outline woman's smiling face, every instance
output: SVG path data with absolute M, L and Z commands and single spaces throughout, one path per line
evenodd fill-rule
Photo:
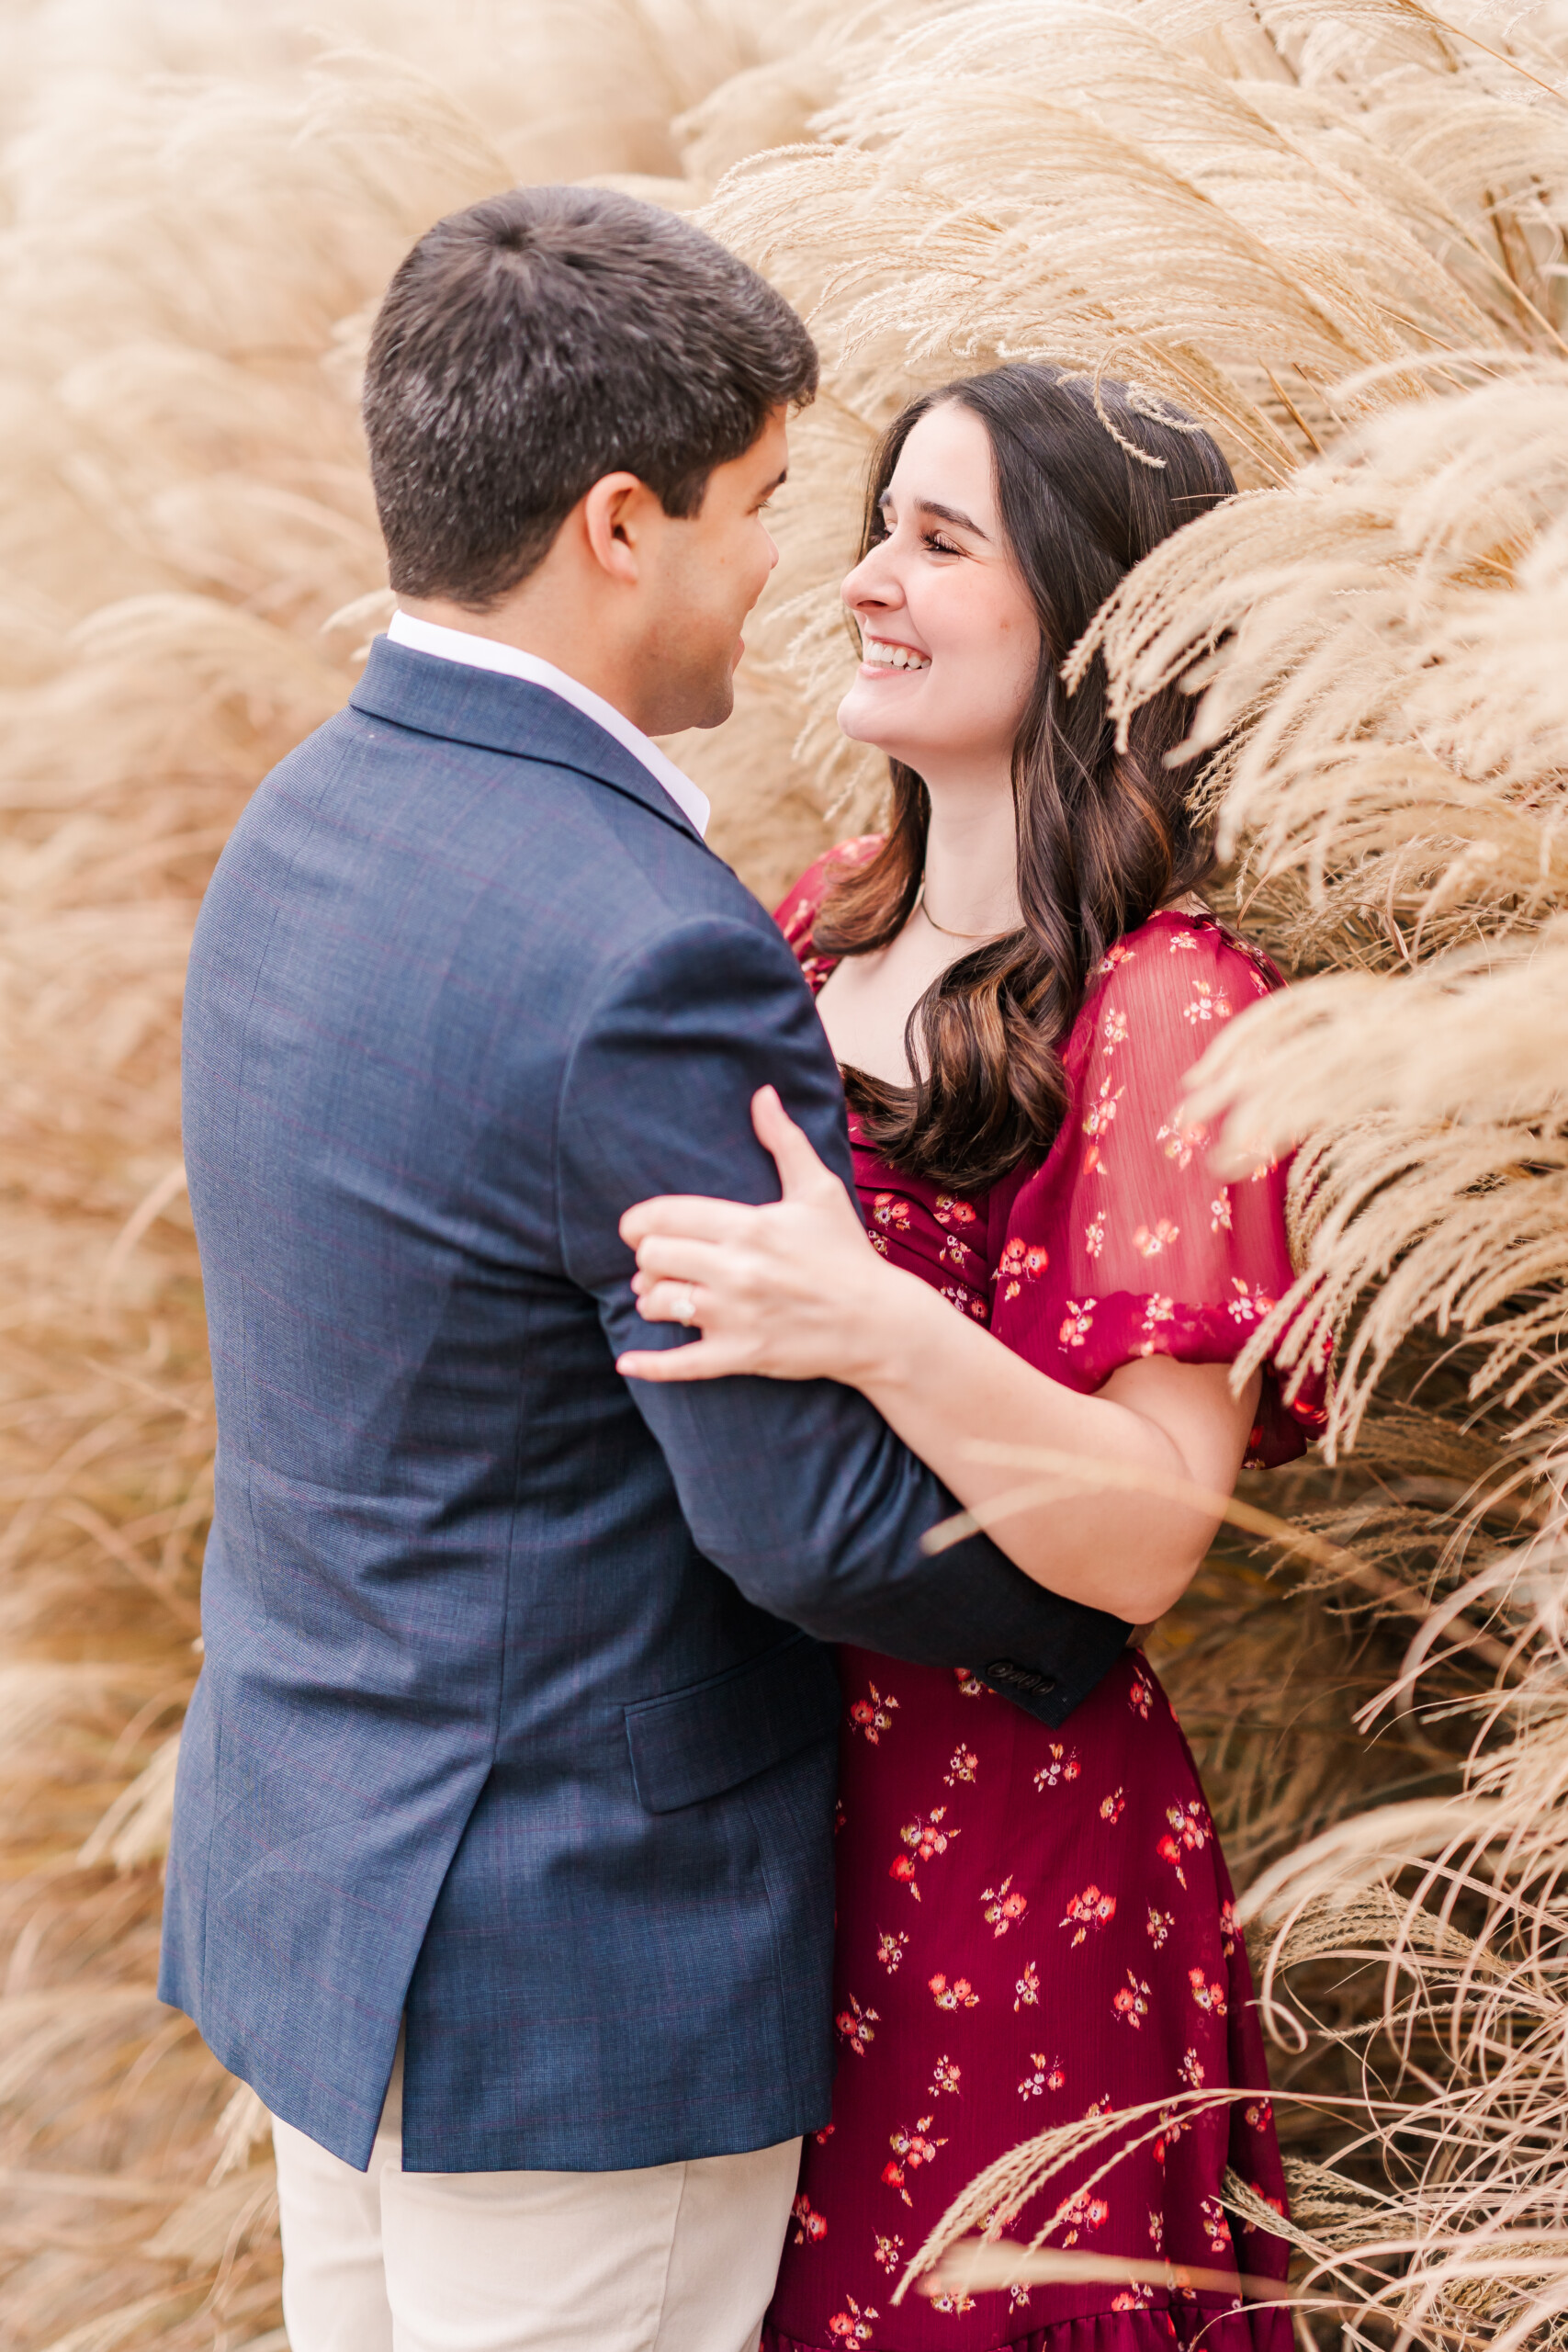
M 951 400 L 923 414 L 908 435 L 881 503 L 883 534 L 847 578 L 840 592 L 862 633 L 863 661 L 837 715 L 845 736 L 874 746 L 931 781 L 1000 764 L 1007 769 L 1038 665 L 1040 630 L 1036 610 L 1005 539 L 998 510 L 990 438 L 978 415 Z

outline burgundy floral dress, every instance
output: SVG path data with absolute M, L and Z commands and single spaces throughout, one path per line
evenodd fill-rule
M 1029 2237 L 1052 2212 L 1048 2245 L 1282 2277 L 1287 2245 L 1227 2217 L 1221 2185 L 1228 2164 L 1282 2213 L 1283 2185 L 1246 1953 L 1199 1776 L 1165 1691 L 1139 1654 L 1130 1651 L 1059 1731 L 1038 1723 L 973 1679 L 844 1648 L 835 2008 L 840 2051 L 831 2122 L 809 2140 L 762 2352 L 1289 2352 L 1288 2317 L 1224 2294 L 1089 2283 L 891 2302 L 902 2271 L 960 2189 L 1006 2150 L 1055 2124 L 1169 2098 L 1126 2138 L 1143 2142 L 1105 2171 L 1109 2144 L 1057 2178 L 1006 2231 Z M 1231 1362 L 1289 1281 L 1280 1167 L 1225 1183 L 1208 1171 L 1204 1134 L 1175 1119 L 1183 1075 L 1234 1012 L 1279 984 L 1272 968 L 1208 917 L 1163 912 L 1118 943 L 1097 971 L 1063 1056 L 1072 1105 L 1046 1161 L 964 1198 L 893 1171 L 854 1137 L 858 1189 L 873 1242 L 1055 1379 L 1090 1394 L 1122 1363 L 1159 1351 L 1194 1363 Z M 1321 1374 L 1290 1405 L 1269 1372 L 1248 1459 L 1270 1464 L 1292 1457 L 1323 1423 Z M 815 988 L 831 967 L 811 952 L 812 922 L 835 863 L 875 845 L 851 842 L 810 869 L 778 914 Z M 1181 2095 L 1230 2086 L 1257 2095 L 1204 2109 Z

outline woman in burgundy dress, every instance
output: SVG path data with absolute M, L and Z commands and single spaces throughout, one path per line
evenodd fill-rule
M 874 463 L 863 556 L 843 588 L 864 652 L 840 725 L 891 755 L 890 830 L 820 859 L 779 910 L 845 1074 L 862 1221 L 768 1091 L 756 1100 L 757 1132 L 778 1159 L 784 1198 L 770 1209 L 694 1201 L 643 1203 L 627 1218 L 644 1315 L 702 1326 L 694 1346 L 624 1359 L 637 1377 L 831 1376 L 858 1385 L 969 1508 L 996 1501 L 1021 1474 L 974 1456 L 976 1438 L 1112 1462 L 1152 1479 L 1060 1494 L 1000 1519 L 992 1532 L 1021 1568 L 1053 1589 L 1143 1623 L 1179 1598 L 1215 1532 L 1213 1514 L 1168 1500 L 1170 1480 L 1228 1494 L 1242 1465 L 1290 1459 L 1322 1424 L 1320 1374 L 1290 1394 L 1269 1364 L 1233 1396 L 1228 1370 L 1290 1280 L 1280 1166 L 1217 1176 L 1205 1133 L 1179 1117 L 1183 1076 L 1222 1027 L 1279 978 L 1191 899 L 1212 854 L 1190 808 L 1179 697 L 1163 694 L 1115 741 L 1100 667 L 1068 697 L 1059 664 L 1106 594 L 1152 545 L 1234 487 L 1214 445 L 1188 423 L 1145 415 L 1120 389 L 1011 366 L 917 401 L 890 428 Z M 1049 1730 L 971 1674 L 844 1649 L 836 2018 L 841 2049 L 831 2122 L 809 2141 L 763 2352 L 1150 2352 L 1176 2342 L 1217 2352 L 1288 2352 L 1285 2313 L 1223 2292 L 1107 2281 L 892 2301 L 904 2268 L 964 2185 L 1010 2147 L 1056 2124 L 1142 2108 L 1115 2140 L 1073 2160 L 1005 2230 L 1066 2249 L 1282 2277 L 1286 2245 L 1225 2211 L 1226 2166 L 1284 2211 L 1263 2051 L 1228 1879 L 1193 1761 L 1159 1682 L 1134 1648 L 1059 1731 Z

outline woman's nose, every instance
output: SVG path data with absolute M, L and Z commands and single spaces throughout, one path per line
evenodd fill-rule
M 852 609 L 873 605 L 888 609 L 902 602 L 902 597 L 895 571 L 887 561 L 884 545 L 873 547 L 845 578 L 840 590 L 842 601 Z

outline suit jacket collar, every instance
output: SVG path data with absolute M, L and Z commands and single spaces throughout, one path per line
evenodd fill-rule
M 654 815 L 701 843 L 701 836 L 649 770 L 590 717 L 546 688 L 502 673 L 479 670 L 393 643 L 384 636 L 374 639 L 364 672 L 349 698 L 355 710 L 431 736 L 574 770 L 638 802 Z

